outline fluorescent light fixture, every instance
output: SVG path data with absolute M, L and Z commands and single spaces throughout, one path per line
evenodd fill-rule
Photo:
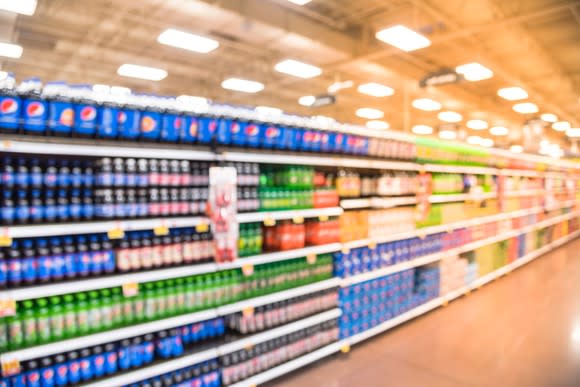
M 340 82 L 336 82 L 330 85 L 327 89 L 328 93 L 334 94 L 335 93 L 343 89 L 347 89 L 352 87 L 354 86 L 354 82 L 350 80 L 346 81 Z
M 379 40 L 396 47 L 404 51 L 408 52 L 427 47 L 431 45 L 431 41 L 426 37 L 402 25 L 397 25 L 378 31 L 375 36 Z
M 559 121 L 552 124 L 552 128 L 557 131 L 565 131 L 571 128 L 571 124 L 569 122 L 565 121 Z
M 462 115 L 456 112 L 450 111 L 445 111 L 438 113 L 438 118 L 442 121 L 448 122 L 451 123 L 455 123 L 459 122 L 463 119 Z
M 425 125 L 416 125 L 412 127 L 412 132 L 419 135 L 429 135 L 433 133 L 433 129 L 431 126 Z
M 256 93 L 264 89 L 264 84 L 255 81 L 242 79 L 238 78 L 228 78 L 221 83 L 221 87 L 225 89 L 242 92 L 249 93 Z
M 267 115 L 280 115 L 284 112 L 283 111 L 282 109 L 266 106 L 257 106 L 255 109 L 256 112 Z
M 507 127 L 499 126 L 495 126 L 490 129 L 490 134 L 496 136 L 505 136 L 509 134 L 509 130 Z
M 0 81 L 1 81 L 7 78 L 8 76 L 8 72 L 2 71 L 0 71 Z
M 498 90 L 497 95 L 507 100 L 512 101 L 524 99 L 528 98 L 528 94 L 523 88 L 517 87 L 505 87 L 507 88 L 502 88 Z
M 375 120 L 384 117 L 384 112 L 378 109 L 370 108 L 360 108 L 356 110 L 356 115 L 359 117 L 371 120 Z
M 558 121 L 558 117 L 554 114 L 550 113 L 544 113 L 539 117 L 544 121 L 550 123 L 554 123 Z
M 580 128 L 570 128 L 566 130 L 566 136 L 570 137 L 571 138 L 579 138 L 580 136 Z
M 455 140 L 457 137 L 457 132 L 453 130 L 449 130 L 445 129 L 446 130 L 440 130 L 438 134 L 439 138 L 446 140 Z
M 167 77 L 168 73 L 162 69 L 144 66 L 131 64 L 123 64 L 118 68 L 117 73 L 122 76 L 135 78 L 154 81 L 159 81 Z
M 488 124 L 486 121 L 477 119 L 475 119 L 467 121 L 466 126 L 471 129 L 476 130 L 484 130 L 488 128 Z
M 513 106 L 513 110 L 519 113 L 524 114 L 529 114 L 538 112 L 539 110 L 537 105 L 533 103 L 529 102 L 523 102 L 525 103 L 520 103 L 516 104 Z
M 277 63 L 275 66 L 275 70 L 281 73 L 284 73 L 293 76 L 305 79 L 313 78 L 318 76 L 322 73 L 322 69 L 318 67 L 309 64 L 294 60 L 290 59 Z
M 412 106 L 417 109 L 427 111 L 433 111 L 440 110 L 442 106 L 440 103 L 434 100 L 427 98 L 419 98 L 421 99 L 416 99 L 412 101 Z
M 511 146 L 510 147 L 510 151 L 514 153 L 523 153 L 523 146 L 519 145 L 513 145 Z
M 286 0 L 294 4 L 299 5 L 301 6 L 306 4 L 312 1 L 310 0 Z
M 389 129 L 390 125 L 387 122 L 379 120 L 371 120 L 366 123 L 367 128 L 377 130 L 384 130 Z
M 184 104 L 185 105 L 206 105 L 210 104 L 208 99 L 204 97 L 185 95 L 181 95 L 175 98 L 180 103 Z
M 489 138 L 482 138 L 480 144 L 481 146 L 486 147 L 492 147 L 494 146 L 494 142 L 493 139 Z
M 390 96 L 394 94 L 394 90 L 392 88 L 382 84 L 372 82 L 368 83 L 359 85 L 357 89 L 359 93 L 369 95 L 375 97 L 383 97 Z
M 303 106 L 307 106 L 309 107 L 313 105 L 316 99 L 316 97 L 314 96 L 304 96 L 299 98 L 298 103 Z
M 26 15 L 34 15 L 37 4 L 37 0 L 0 0 L 0 10 Z
M 476 62 L 464 64 L 456 67 L 456 72 L 463 75 L 466 80 L 475 82 L 476 81 L 484 80 L 493 77 L 493 71 L 486 67 Z
M 131 93 L 131 89 L 126 87 L 118 86 L 111 86 L 111 94 L 116 95 L 130 95 Z
M 23 48 L 20 46 L 15 44 L 7 43 L 0 42 L 0 56 L 2 57 L 13 58 L 17 59 L 21 57 L 23 52 Z
M 218 48 L 219 46 L 219 42 L 215 40 L 190 33 L 173 29 L 167 29 L 159 35 L 157 41 L 162 44 L 187 50 L 199 53 L 208 53 Z
M 473 145 L 480 145 L 482 140 L 483 139 L 479 136 L 468 136 L 466 140 L 467 143 Z

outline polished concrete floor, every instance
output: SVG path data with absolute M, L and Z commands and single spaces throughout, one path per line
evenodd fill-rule
M 432 312 L 352 348 L 350 354 L 340 354 L 271 382 L 269 386 L 286 387 L 369 387 L 382 386 L 405 387 L 497 387 L 541 387 L 580 386 L 580 240 L 576 240 L 487 285 L 476 291 Z

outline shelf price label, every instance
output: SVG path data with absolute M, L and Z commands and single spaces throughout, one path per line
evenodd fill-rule
M 350 252 L 350 248 L 346 247 L 343 247 L 341 250 L 342 254 L 349 254 Z
M 266 217 L 263 222 L 265 226 L 270 227 L 276 225 L 276 220 L 271 217 Z
M 373 240 L 374 241 L 371 241 L 368 245 L 369 248 L 373 250 L 376 249 L 377 245 L 377 242 Z
M 8 235 L 0 235 L 0 247 L 8 247 L 12 245 L 12 237 Z
M 249 276 L 253 275 L 254 271 L 254 265 L 252 264 L 246 264 L 242 266 L 242 271 L 245 276 Z
M 196 225 L 196 231 L 199 233 L 203 233 L 208 232 L 209 228 L 209 224 L 204 222 L 203 222 Z
M 16 302 L 14 299 L 10 299 L 6 298 L 7 299 L 0 299 L 0 317 L 16 316 Z
M 4 376 L 10 376 L 19 374 L 21 372 L 21 368 L 20 361 L 17 359 L 2 359 L 1 368 L 3 377 Z
M 123 228 L 122 228 L 120 223 L 118 223 L 115 227 L 109 230 L 107 234 L 109 239 L 123 239 L 125 235 L 124 232 Z
M 247 307 L 242 310 L 242 313 L 244 317 L 250 317 L 254 315 L 255 309 L 256 308 L 249 306 L 251 307 Z
M 324 222 L 329 220 L 329 216 L 327 215 L 320 215 L 319 218 L 320 221 Z
M 350 344 L 346 344 L 342 345 L 340 350 L 341 350 L 342 353 L 349 353 L 351 348 Z
M 304 217 L 300 216 L 295 216 L 293 219 L 293 223 L 298 224 L 303 224 L 304 222 Z
M 133 297 L 138 295 L 139 291 L 139 284 L 135 282 L 129 282 L 131 283 L 126 283 L 122 285 L 122 289 L 124 297 Z
M 315 254 L 308 254 L 306 258 L 308 264 L 315 264 L 317 260 L 317 255 Z
M 163 222 L 160 225 L 156 226 L 153 230 L 155 235 L 158 236 L 163 236 L 168 235 L 170 231 L 168 226 Z

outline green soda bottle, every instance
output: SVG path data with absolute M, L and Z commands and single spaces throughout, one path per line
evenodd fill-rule
M 100 293 L 101 307 L 101 316 L 102 326 L 103 330 L 109 330 L 114 327 L 113 310 L 112 298 L 110 289 L 103 289 L 98 293 Z
M 130 325 L 135 323 L 136 317 L 134 307 L 134 303 L 132 297 L 127 297 L 122 293 L 122 289 L 119 288 L 120 293 L 120 297 L 122 309 L 122 318 L 123 320 L 122 325 L 125 326 Z
M 211 274 L 204 275 L 205 279 L 205 283 L 204 287 L 205 297 L 204 309 L 212 308 L 216 306 L 216 279 L 213 273 Z
M 176 303 L 176 313 L 178 314 L 182 314 L 187 312 L 185 297 L 186 296 L 185 287 L 185 279 L 183 278 L 177 278 L 175 281 Z
M 62 340 L 65 336 L 65 316 L 64 309 L 62 303 L 62 298 L 59 296 L 50 297 L 50 313 L 50 328 L 52 336 L 52 340 L 55 341 Z
M 23 301 L 22 321 L 24 337 L 24 345 L 29 346 L 34 345 L 38 343 L 38 336 L 36 320 L 35 308 L 34 301 L 30 300 Z
M 119 327 L 124 324 L 123 305 L 123 301 L 122 292 L 120 288 L 112 288 L 111 291 L 112 320 L 113 327 Z
M 155 284 L 155 291 L 154 295 L 155 301 L 155 318 L 157 319 L 161 318 L 165 316 L 167 312 L 166 305 L 166 299 L 165 294 L 164 285 L 162 281 L 156 281 Z
M 77 315 L 75 303 L 75 298 L 73 294 L 68 294 L 63 297 L 64 326 L 64 337 L 67 338 L 76 337 L 79 333 L 77 319 Z
M 175 286 L 175 282 L 172 278 L 163 282 L 166 290 L 167 306 L 166 304 L 167 311 L 167 315 L 172 316 L 177 313 L 177 294 Z
M 196 296 L 195 277 L 191 276 L 185 278 L 185 285 L 184 283 L 185 291 L 185 303 L 187 312 L 195 312 L 198 308 L 196 301 Z
M 144 313 L 144 321 L 153 321 L 155 318 L 155 302 L 156 304 L 155 295 L 155 287 L 153 283 L 147 283 L 142 286 L 142 292 L 145 298 Z
M 6 320 L 8 332 L 8 347 L 12 350 L 20 348 L 24 345 L 24 321 L 22 317 L 23 313 L 23 303 L 18 303 L 16 313 L 14 316 L 8 316 Z
M 88 293 L 88 307 L 87 311 L 89 332 L 93 333 L 98 332 L 102 329 L 102 322 L 101 307 L 99 297 L 99 293 L 96 291 L 92 291 Z
M 243 257 L 247 256 L 246 248 L 247 236 L 247 232 L 246 225 L 244 224 L 240 224 L 239 227 L 238 248 L 238 256 Z
M 50 342 L 52 338 L 51 334 L 50 325 L 50 316 L 49 303 L 47 299 L 43 298 L 36 300 L 36 317 L 38 340 L 39 344 Z
M 194 288 L 193 292 L 195 297 L 195 306 L 196 304 L 195 310 L 200 311 L 198 310 L 203 310 L 205 307 L 205 303 L 204 280 L 204 276 L 200 275 L 194 277 Z
M 77 325 L 78 329 L 77 330 L 78 335 L 83 335 L 88 334 L 91 330 L 91 326 L 89 320 L 89 304 L 88 297 L 86 293 L 77 293 L 75 296 L 76 305 Z
M 0 353 L 2 353 L 8 349 L 9 348 L 8 335 L 8 322 L 6 317 L 0 317 Z
M 139 290 L 139 293 L 129 298 L 131 300 L 133 309 L 135 314 L 134 323 L 137 323 L 145 321 L 145 305 L 146 299 L 145 301 L 146 294 L 141 290 L 142 286 Z

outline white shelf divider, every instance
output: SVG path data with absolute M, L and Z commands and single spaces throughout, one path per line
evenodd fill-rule
M 267 211 L 261 212 L 241 213 L 236 216 L 239 223 L 244 223 L 261 222 L 268 219 L 275 220 L 284 220 L 298 218 L 315 218 L 323 216 L 338 216 L 343 213 L 343 209 L 339 207 L 330 207 L 326 208 L 318 208 L 297 210 L 279 211 Z

